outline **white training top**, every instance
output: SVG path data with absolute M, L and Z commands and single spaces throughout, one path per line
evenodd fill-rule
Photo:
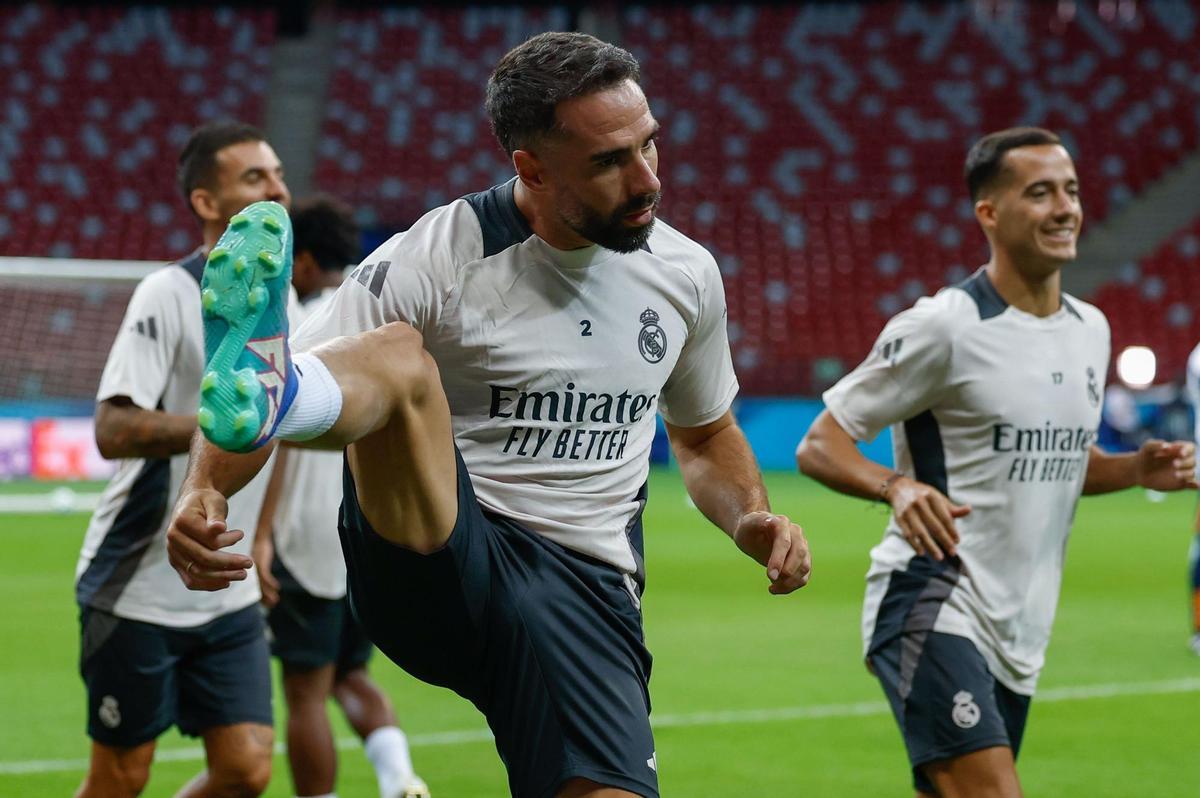
M 1197 345 L 1189 355 L 1186 368 L 1186 383 L 1185 387 L 1187 399 L 1191 404 L 1195 412 L 1195 424 L 1194 439 L 1200 443 L 1200 345 Z M 1200 466 L 1196 472 L 1200 474 Z
M 338 599 L 346 595 L 346 569 L 338 533 L 338 517 L 342 494 L 343 453 L 288 447 L 286 454 L 281 492 L 276 507 L 273 529 L 274 552 L 298 583 L 308 592 L 321 598 Z M 304 303 L 293 302 L 288 321 L 297 324 L 330 300 L 337 289 L 329 288 Z
M 1042 666 L 1059 595 L 1066 541 L 1086 472 L 1090 447 L 1096 439 L 1110 351 L 1109 325 L 1099 309 L 1064 294 L 1059 312 L 1041 319 L 1005 304 L 982 269 L 963 283 L 923 299 L 888 322 L 869 357 L 823 396 L 833 417 L 856 440 L 872 440 L 883 428 L 893 424 L 896 470 L 938 488 L 956 503 L 973 508 L 959 523 L 958 558 L 939 579 L 906 588 L 898 581 L 884 610 L 880 608 L 894 572 L 907 570 L 914 553 L 892 517 L 882 542 L 872 550 L 863 618 L 864 645 L 869 650 L 875 635 L 898 632 L 883 615 L 902 602 L 897 594 L 907 589 L 921 596 L 905 621 L 904 632 L 931 630 L 968 637 L 975 643 L 999 681 L 1018 693 L 1032 694 Z
M 439 369 L 452 414 L 455 437 L 482 507 L 513 519 L 567 547 L 641 577 L 640 525 L 656 411 L 672 424 L 693 428 L 716 420 L 728 410 L 737 391 L 727 339 L 725 298 L 720 273 L 709 252 L 659 220 L 645 248 L 625 255 L 595 246 L 569 251 L 558 251 L 533 234 L 513 200 L 514 180 L 429 212 L 408 231 L 389 239 L 357 269 L 328 304 L 307 319 L 292 341 L 301 351 L 332 338 L 403 319 L 417 328 Z
M 195 626 L 258 602 L 260 596 L 257 578 L 232 583 L 226 591 L 206 592 L 188 590 L 167 560 L 165 531 L 187 467 L 188 455 L 184 453 L 167 458 L 122 458 L 89 524 L 75 572 L 77 602 L 125 618 L 173 627 Z M 199 283 L 205 256 L 199 250 L 185 260 L 154 271 L 139 283 L 130 301 L 101 378 L 97 402 L 124 395 L 140 408 L 194 416 L 198 408 L 199 386 L 205 362 Z M 229 501 L 228 528 L 245 530 L 246 536 L 229 550 L 249 554 L 270 466 Z

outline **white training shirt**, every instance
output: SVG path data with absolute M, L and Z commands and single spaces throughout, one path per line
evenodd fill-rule
M 286 453 L 282 486 L 276 508 L 273 529 L 275 554 L 301 586 L 312 595 L 328 599 L 338 599 L 346 595 L 346 569 L 338 532 L 338 517 L 342 494 L 343 453 L 289 447 Z M 330 300 L 337 289 L 328 288 L 301 305 L 297 302 L 291 303 L 296 312 L 289 312 L 289 321 L 295 325 Z
M 1194 439 L 1200 444 L 1200 345 L 1197 345 L 1189 355 L 1186 368 L 1186 383 L 1185 387 L 1187 399 L 1193 407 L 1195 419 Z M 1200 474 L 1200 466 L 1196 472 Z
M 558 251 L 533 234 L 512 198 L 515 180 L 431 211 L 407 231 L 385 242 L 355 271 L 330 302 L 307 319 L 292 341 L 300 352 L 327 340 L 400 320 L 414 325 L 437 364 L 452 415 L 455 437 L 482 507 L 513 519 L 561 545 L 612 564 L 628 574 L 642 574 L 639 523 L 656 412 L 675 425 L 693 427 L 715 421 L 729 409 L 737 389 L 726 334 L 726 306 L 720 273 L 709 252 L 659 220 L 644 249 L 623 255 L 597 246 L 569 251 Z
M 167 560 L 165 532 L 187 467 L 188 455 L 184 453 L 167 458 L 122 458 L 89 524 L 75 572 L 78 603 L 122 617 L 172 627 L 192 627 L 258 602 L 261 595 L 254 575 L 219 592 L 188 591 Z M 205 362 L 199 283 L 205 253 L 198 251 L 186 259 L 154 271 L 140 282 L 130 301 L 101 378 L 96 401 L 126 395 L 140 408 L 194 416 L 198 408 L 199 386 Z M 246 536 L 229 550 L 249 555 L 270 466 L 229 501 L 228 528 L 245 530 Z
M 982 269 L 964 283 L 924 299 L 889 321 L 867 359 L 823 396 L 833 417 L 856 440 L 868 441 L 893 424 L 896 470 L 939 488 L 958 504 L 971 506 L 971 513 L 958 521 L 960 569 L 951 569 L 948 582 L 928 587 L 904 631 L 930 630 L 965 636 L 975 643 L 999 681 L 1020 694 L 1032 694 L 1043 663 L 1059 594 L 1066 543 L 1099 423 L 1110 350 L 1109 324 L 1097 308 L 1064 294 L 1060 311 L 1041 319 L 1005 304 Z M 914 554 L 892 517 L 882 542 L 872 550 L 863 617 L 864 646 L 870 647 L 892 572 L 905 570 Z

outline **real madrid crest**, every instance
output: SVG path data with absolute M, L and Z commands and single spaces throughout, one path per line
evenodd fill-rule
M 658 323 L 660 318 L 659 314 L 652 309 L 648 308 L 639 315 L 642 326 L 638 340 L 639 351 L 645 360 L 651 363 L 656 363 L 662 360 L 666 353 L 667 347 L 667 339 L 664 331 Z

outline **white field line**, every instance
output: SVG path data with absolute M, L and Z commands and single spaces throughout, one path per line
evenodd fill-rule
M 771 709 L 715 711 L 680 714 L 656 714 L 652 719 L 653 728 L 659 729 L 766 723 L 816 719 L 861 717 L 888 714 L 890 710 L 884 701 L 788 707 Z M 1200 692 L 1200 678 L 1185 678 L 1165 681 L 1101 684 L 1072 687 L 1049 688 L 1039 692 L 1035 699 L 1038 704 L 1132 696 L 1162 695 Z M 88 766 L 88 759 L 79 758 L 18 761 L 0 761 L 0 775 L 22 775 L 69 771 L 84 772 Z M 408 735 L 409 744 L 414 748 L 489 742 L 493 735 L 485 728 Z M 155 755 L 155 761 L 202 761 L 204 754 L 202 746 L 159 749 Z M 336 746 L 340 751 L 362 747 L 360 741 L 354 737 L 337 739 Z M 285 753 L 283 743 L 276 743 L 275 750 L 277 754 Z
M 41 493 L 0 495 L 0 514 L 9 513 L 73 513 L 94 511 L 98 506 L 101 494 L 94 492 L 86 492 L 78 493 L 68 488 L 60 488 L 55 490 Z

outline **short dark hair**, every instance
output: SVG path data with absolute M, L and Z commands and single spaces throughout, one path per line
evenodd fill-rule
M 294 253 L 308 252 L 322 271 L 341 271 L 349 264 L 357 262 L 360 256 L 359 228 L 354 219 L 352 209 L 345 203 L 327 194 L 318 194 L 295 203 L 290 215 L 293 229 Z
M 563 101 L 608 89 L 627 80 L 639 81 L 641 70 L 637 61 L 628 51 L 587 34 L 572 32 L 548 32 L 537 35 L 511 50 L 499 61 L 487 84 L 485 107 L 490 118 L 494 134 L 507 154 L 529 147 L 536 139 L 554 131 L 557 125 L 556 108 Z
M 977 200 L 982 192 L 992 184 L 1003 171 L 1003 162 L 1005 154 L 1012 149 L 1028 146 L 1049 145 L 1061 145 L 1062 141 L 1059 136 L 1049 130 L 1033 127 L 1015 127 L 987 134 L 976 142 L 970 149 L 967 155 L 964 167 L 964 173 L 972 201 Z
M 219 121 L 202 125 L 193 131 L 179 156 L 177 170 L 177 183 L 190 211 L 192 191 L 197 188 L 212 188 L 216 179 L 217 167 L 216 154 L 227 147 L 244 142 L 267 141 L 265 136 L 257 127 L 237 121 Z

